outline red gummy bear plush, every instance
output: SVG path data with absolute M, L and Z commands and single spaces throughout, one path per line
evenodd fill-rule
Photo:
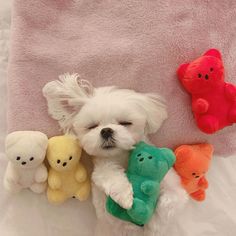
M 236 87 L 232 84 L 224 82 L 224 68 L 220 52 L 215 49 L 210 49 L 202 56 L 192 62 L 180 66 L 177 71 L 178 77 L 184 87 L 192 96 L 192 109 L 198 126 L 200 130 L 208 134 L 211 134 L 219 130 L 236 122 Z

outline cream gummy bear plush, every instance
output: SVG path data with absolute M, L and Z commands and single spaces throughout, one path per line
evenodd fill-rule
M 48 143 L 48 139 L 46 135 L 38 131 L 17 131 L 9 134 L 6 139 L 5 145 L 5 149 L 6 155 L 9 160 L 4 178 L 4 186 L 9 192 L 14 193 L 21 191 L 23 189 L 27 188 L 31 189 L 34 193 L 41 193 L 46 190 L 47 182 L 47 170 L 43 162 L 45 158 Z
M 80 159 L 82 151 L 77 140 L 70 136 L 57 136 L 50 138 L 47 151 L 47 159 L 49 163 L 50 167 L 49 171 L 48 184 L 47 195 L 49 202 L 57 204 L 63 203 L 66 199 L 74 197 L 82 201 L 87 199 L 89 195 L 90 191 L 90 181 L 88 177 L 87 172 L 83 165 L 80 163 Z

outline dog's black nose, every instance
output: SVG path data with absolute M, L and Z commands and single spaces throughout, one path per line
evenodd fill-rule
M 25 165 L 27 163 L 24 161 L 20 164 Z
M 112 137 L 112 136 L 114 132 L 111 128 L 103 128 L 100 133 L 102 137 L 102 138 L 107 139 L 111 137 Z
M 205 77 L 206 80 L 210 79 L 209 78 L 208 74 L 206 74 Z

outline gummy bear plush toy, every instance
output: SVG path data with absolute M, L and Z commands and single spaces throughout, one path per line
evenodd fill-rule
M 192 62 L 186 64 L 182 64 L 178 69 L 177 73 L 180 80 L 186 90 L 191 94 L 192 98 L 192 109 L 198 126 L 200 130 L 208 134 L 211 134 L 227 126 L 231 125 L 236 122 L 236 87 L 232 84 L 224 82 L 224 68 L 220 52 L 215 49 L 210 49 L 202 56 Z
M 132 208 L 127 210 L 121 207 L 110 197 L 107 198 L 106 207 L 107 211 L 114 216 L 126 221 L 129 221 L 135 224 L 139 225 L 143 225 L 147 223 L 150 219 L 156 207 L 157 202 L 159 195 L 160 187 L 160 183 L 168 171 L 173 165 L 175 161 L 175 156 L 173 152 L 169 149 L 165 148 L 157 148 L 153 146 L 147 144 L 141 141 L 131 153 L 129 159 L 128 168 L 126 174 L 133 187 L 134 196 Z
M 49 202 L 57 204 L 63 203 L 68 198 L 74 197 L 82 201 L 87 199 L 89 195 L 90 191 L 90 182 L 88 177 L 87 172 L 83 165 L 80 162 L 79 163 L 82 151 L 77 140 L 69 136 L 56 136 L 49 139 L 49 142 L 47 152 L 47 159 L 49 163 L 50 167 L 49 171 L 48 184 L 47 195 Z
M 8 191 L 12 193 L 16 193 L 22 190 L 27 188 L 31 190 L 36 193 L 41 193 L 45 191 L 47 186 L 47 180 L 48 174 L 47 169 L 43 162 L 45 158 L 48 143 L 48 139 L 46 135 L 38 131 L 18 131 L 8 134 L 5 144 L 5 149 L 6 155 L 9 160 L 6 172 L 4 178 L 4 186 Z
M 174 163 L 174 168 L 180 177 L 181 177 L 182 185 L 192 198 L 198 201 L 203 201 L 205 198 L 205 191 L 208 187 L 208 182 L 205 177 L 205 174 L 208 170 L 210 163 L 212 157 L 213 149 L 212 145 L 208 144 L 198 144 L 194 145 L 184 145 L 180 146 L 175 150 L 176 160 L 175 165 Z

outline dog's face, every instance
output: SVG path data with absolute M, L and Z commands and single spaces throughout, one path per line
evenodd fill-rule
M 126 90 L 117 90 L 113 88 L 98 88 L 95 92 L 94 96 L 84 105 L 78 114 L 75 119 L 74 128 L 83 147 L 90 155 L 103 156 L 115 155 L 124 150 L 128 150 L 132 149 L 133 145 L 139 141 L 144 135 L 147 119 L 140 106 L 134 97 L 130 99 L 130 91 Z
M 77 76 L 66 74 L 61 80 L 61 82 L 55 81 L 48 83 L 44 88 L 43 92 L 48 101 L 49 112 L 53 118 L 57 119 L 62 128 L 66 131 L 73 132 L 79 139 L 84 150 L 90 155 L 104 157 L 116 156 L 120 154 L 125 150 L 131 150 L 136 143 L 143 139 L 147 134 L 156 132 L 167 116 L 165 107 L 158 97 L 148 94 L 143 94 L 135 92 L 131 90 L 123 89 L 118 89 L 114 87 L 105 87 L 94 89 L 86 82 L 82 82 L 78 81 Z M 59 91 L 59 93 L 55 93 L 55 90 Z

